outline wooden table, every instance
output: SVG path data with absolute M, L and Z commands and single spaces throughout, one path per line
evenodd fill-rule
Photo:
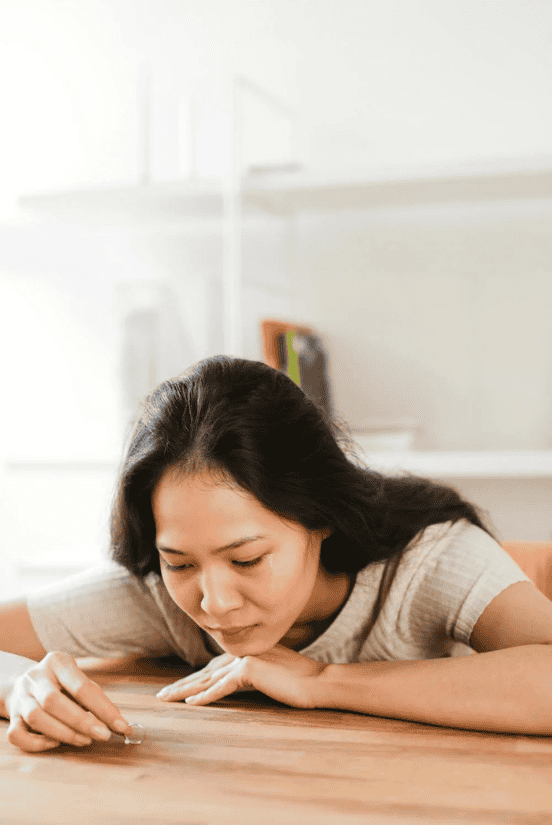
M 193 707 L 180 703 L 163 703 L 154 696 L 161 686 L 184 675 L 172 662 L 140 660 L 137 664 L 87 663 L 87 670 L 130 721 L 144 725 L 148 735 L 141 745 L 125 746 L 120 738 L 81 749 L 64 747 L 37 755 L 24 753 L 6 742 L 6 721 L 0 721 L 0 823 L 43 825 L 284 825 L 346 825 L 350 823 L 436 823 L 510 823 L 520 825 L 552 823 L 552 738 L 470 732 L 335 711 L 305 711 L 288 708 L 256 693 L 238 694 L 212 706 Z

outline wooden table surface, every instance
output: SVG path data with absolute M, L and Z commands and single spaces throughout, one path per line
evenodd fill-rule
M 182 703 L 163 703 L 154 696 L 159 688 L 185 674 L 174 663 L 143 661 L 136 663 L 87 663 L 87 670 L 130 721 L 142 724 L 148 733 L 142 745 L 126 746 L 117 735 L 109 742 L 80 749 L 63 746 L 41 754 L 26 754 L 8 743 L 5 734 L 8 722 L 0 719 L 0 825 L 19 823 L 38 825 L 306 825 L 361 823 L 511 823 L 517 825 L 552 823 L 552 738 L 471 732 L 355 714 L 321 710 L 305 711 L 282 706 L 257 693 L 237 694 L 211 706 L 192 707 Z

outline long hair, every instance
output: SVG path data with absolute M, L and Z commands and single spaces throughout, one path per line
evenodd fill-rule
M 370 563 L 385 560 L 406 547 L 421 530 L 432 524 L 466 519 L 491 534 L 475 506 L 463 500 L 455 490 L 415 476 L 387 477 L 362 465 L 354 451 L 354 443 L 346 424 L 314 403 L 287 375 L 261 362 L 219 355 L 198 362 L 179 376 L 162 382 L 144 401 L 138 415 L 120 471 L 111 517 L 111 557 L 140 578 L 152 571 L 160 573 L 151 500 L 153 489 L 168 468 L 188 476 L 206 472 L 216 481 L 250 493 L 272 513 L 312 531 L 332 527 L 333 533 L 321 543 L 321 563 L 327 571 L 354 574 Z

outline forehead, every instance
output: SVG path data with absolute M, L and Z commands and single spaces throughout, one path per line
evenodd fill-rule
M 192 501 L 206 504 L 210 501 L 222 504 L 225 500 L 236 505 L 241 504 L 260 505 L 253 496 L 242 490 L 230 480 L 222 479 L 206 473 L 198 475 L 183 475 L 174 469 L 169 469 L 161 477 L 154 488 L 152 496 L 152 504 L 159 510 L 164 510 L 168 505 L 173 506 L 185 507 L 188 502 Z
M 272 529 L 282 529 L 290 523 L 274 514 L 252 495 L 236 486 L 208 475 L 181 477 L 174 470 L 164 474 L 154 489 L 152 497 L 152 510 L 158 530 L 175 527 L 181 530 L 192 531 L 196 529 L 213 531 L 240 528 L 245 522 L 259 524 Z

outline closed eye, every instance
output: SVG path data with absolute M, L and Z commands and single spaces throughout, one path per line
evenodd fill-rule
M 252 560 L 244 561 L 234 561 L 233 564 L 238 567 L 242 568 L 246 568 L 255 566 L 263 560 L 264 556 L 260 556 Z
M 233 560 L 232 564 L 239 568 L 250 568 L 256 566 L 263 560 L 264 556 L 260 556 L 252 560 L 244 561 Z M 188 564 L 178 565 L 177 566 L 169 564 L 166 560 L 161 557 L 160 556 L 163 567 L 167 570 L 172 572 L 179 571 L 183 571 L 191 569 L 192 565 Z

